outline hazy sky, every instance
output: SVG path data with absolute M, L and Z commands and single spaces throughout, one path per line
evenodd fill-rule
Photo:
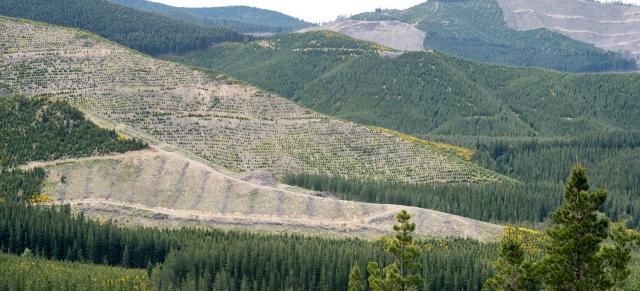
M 426 1 L 427 0 L 151 0 L 174 6 L 189 7 L 211 7 L 235 5 L 244 5 L 263 8 L 278 11 L 299 18 L 312 22 L 322 22 L 334 20 L 339 15 L 350 15 L 373 10 L 376 8 L 385 8 L 404 9 Z M 627 0 L 626 2 L 640 4 L 640 0 Z

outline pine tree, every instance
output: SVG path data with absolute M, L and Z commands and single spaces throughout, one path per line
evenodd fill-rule
M 533 263 L 526 258 L 526 251 L 522 241 L 517 238 L 517 230 L 512 234 L 507 235 L 500 241 L 499 258 L 495 263 L 496 275 L 485 282 L 484 289 L 487 290 L 511 291 L 522 290 L 537 290 L 539 286 L 539 282 L 536 277 L 533 267 Z
M 121 259 L 121 265 L 125 267 L 129 267 L 130 263 L 130 256 L 129 252 L 128 245 L 125 245 L 125 246 Z
M 611 287 L 611 282 L 606 276 L 603 263 L 603 256 L 599 255 L 600 245 L 607 237 L 608 219 L 599 215 L 598 210 L 607 198 L 607 193 L 603 188 L 590 193 L 586 170 L 578 165 L 573 168 L 564 192 L 564 203 L 557 211 L 552 214 L 552 220 L 556 225 L 548 231 L 549 241 L 547 248 L 547 253 L 543 259 L 541 264 L 545 285 L 551 290 L 602 290 Z
M 360 269 L 357 264 L 354 264 L 351 269 L 349 276 L 348 287 L 348 291 L 364 291 L 364 288 L 362 280 L 362 275 Z
M 604 258 L 606 267 L 605 269 L 611 282 L 613 282 L 616 287 L 622 289 L 625 281 L 631 273 L 628 268 L 628 264 L 631 258 L 631 252 L 634 242 L 634 238 L 631 232 L 626 225 L 626 221 L 623 221 L 614 223 L 610 230 L 609 236 L 612 242 L 612 246 L 607 246 L 602 249 L 602 257 Z
M 421 251 L 412 235 L 415 230 L 415 224 L 410 222 L 411 215 L 403 209 L 396 217 L 399 224 L 394 225 L 395 236 L 385 238 L 384 247 L 385 251 L 393 255 L 396 260 L 392 263 L 381 270 L 380 266 L 375 262 L 369 262 L 367 270 L 370 272 L 369 281 L 370 288 L 375 291 L 397 290 L 402 291 L 416 290 L 418 285 L 423 281 L 420 275 L 422 267 L 416 260 L 420 255 Z

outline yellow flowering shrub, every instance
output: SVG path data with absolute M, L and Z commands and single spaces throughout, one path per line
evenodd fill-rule
M 35 257 L 22 257 L 0 253 L 0 285 L 12 290 L 151 290 L 145 270 L 133 269 L 67 262 L 53 261 Z
M 497 235 L 497 240 L 501 240 L 505 237 L 514 237 L 518 240 L 522 242 L 524 249 L 531 253 L 540 253 L 542 249 L 545 242 L 548 238 L 544 233 L 539 231 L 527 228 L 512 226 L 506 226 L 503 232 Z
M 35 194 L 31 196 L 28 200 L 28 202 L 32 204 L 45 203 L 51 202 L 51 200 L 49 194 L 45 192 L 46 193 Z
M 370 126 L 372 129 L 386 133 L 392 135 L 409 142 L 413 143 L 417 143 L 430 148 L 437 150 L 435 151 L 450 153 L 455 155 L 466 160 L 470 160 L 473 158 L 474 152 L 472 149 L 465 148 L 453 145 L 441 143 L 432 142 L 422 139 L 390 129 L 378 127 Z
M 124 142 L 129 140 L 129 138 L 124 135 L 120 134 L 117 134 L 116 140 L 119 142 Z

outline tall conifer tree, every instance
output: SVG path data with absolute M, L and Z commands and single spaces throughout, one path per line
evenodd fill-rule
M 597 212 L 607 197 L 607 191 L 603 189 L 590 192 L 586 169 L 579 165 L 573 168 L 564 192 L 564 204 L 551 216 L 555 226 L 548 231 L 549 241 L 547 248 L 547 253 L 543 260 L 541 265 L 544 276 L 545 285 L 552 290 L 599 290 L 608 289 L 612 284 L 604 270 L 603 258 L 600 254 L 601 244 L 608 236 L 608 219 Z
M 354 264 L 351 269 L 349 276 L 348 287 L 348 291 L 364 291 L 364 286 L 362 280 L 362 276 L 361 271 L 357 264 Z
M 399 224 L 394 225 L 395 236 L 385 238 L 384 247 L 385 251 L 393 255 L 396 260 L 392 263 L 381 270 L 380 266 L 375 262 L 369 262 L 368 269 L 370 274 L 369 279 L 370 288 L 375 291 L 389 291 L 393 290 L 404 291 L 415 290 L 422 281 L 420 274 L 422 267 L 417 261 L 421 253 L 421 250 L 412 235 L 415 230 L 415 223 L 410 222 L 411 215 L 407 211 L 403 210 L 395 216 Z

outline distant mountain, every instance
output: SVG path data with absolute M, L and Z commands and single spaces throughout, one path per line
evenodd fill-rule
M 151 55 L 158 55 L 174 53 L 182 53 L 193 50 L 205 49 L 219 42 L 244 40 L 246 37 L 236 32 L 224 28 L 204 27 L 157 14 L 141 11 L 104 0 L 0 0 L 0 15 L 29 19 L 59 25 L 87 30 L 106 38 Z
M 593 44 L 603 49 L 626 52 L 640 60 L 640 7 L 631 5 L 615 3 L 605 3 L 593 1 L 565 0 L 561 1 L 553 0 L 497 0 L 504 12 L 505 20 L 509 27 L 518 30 L 528 30 L 540 28 L 544 28 L 552 30 L 578 40 Z
M 427 35 L 422 41 L 424 48 L 433 49 L 470 59 L 493 63 L 547 68 L 572 72 L 624 71 L 638 69 L 635 61 L 619 53 L 609 52 L 591 45 L 545 29 L 537 29 L 525 31 L 517 31 L 506 25 L 500 4 L 495 0 L 432 0 L 405 10 L 380 10 L 356 15 L 347 20 L 338 20 L 336 24 L 324 26 L 328 29 L 370 41 L 379 41 L 379 39 L 403 39 L 397 44 L 385 42 L 385 45 L 403 50 L 406 40 L 420 41 L 418 35 L 412 30 L 420 30 Z M 413 27 L 393 30 L 388 29 L 392 23 L 403 23 Z M 340 24 L 349 21 L 349 25 Z M 353 29 L 357 22 L 358 29 Z
M 236 6 L 201 8 L 189 8 L 175 7 L 155 2 L 143 0 L 110 0 L 110 1 L 145 11 L 154 12 L 185 21 L 207 26 L 222 26 L 239 32 L 250 33 L 286 32 L 297 30 L 313 26 L 313 25 L 302 20 L 274 11 L 245 6 Z

